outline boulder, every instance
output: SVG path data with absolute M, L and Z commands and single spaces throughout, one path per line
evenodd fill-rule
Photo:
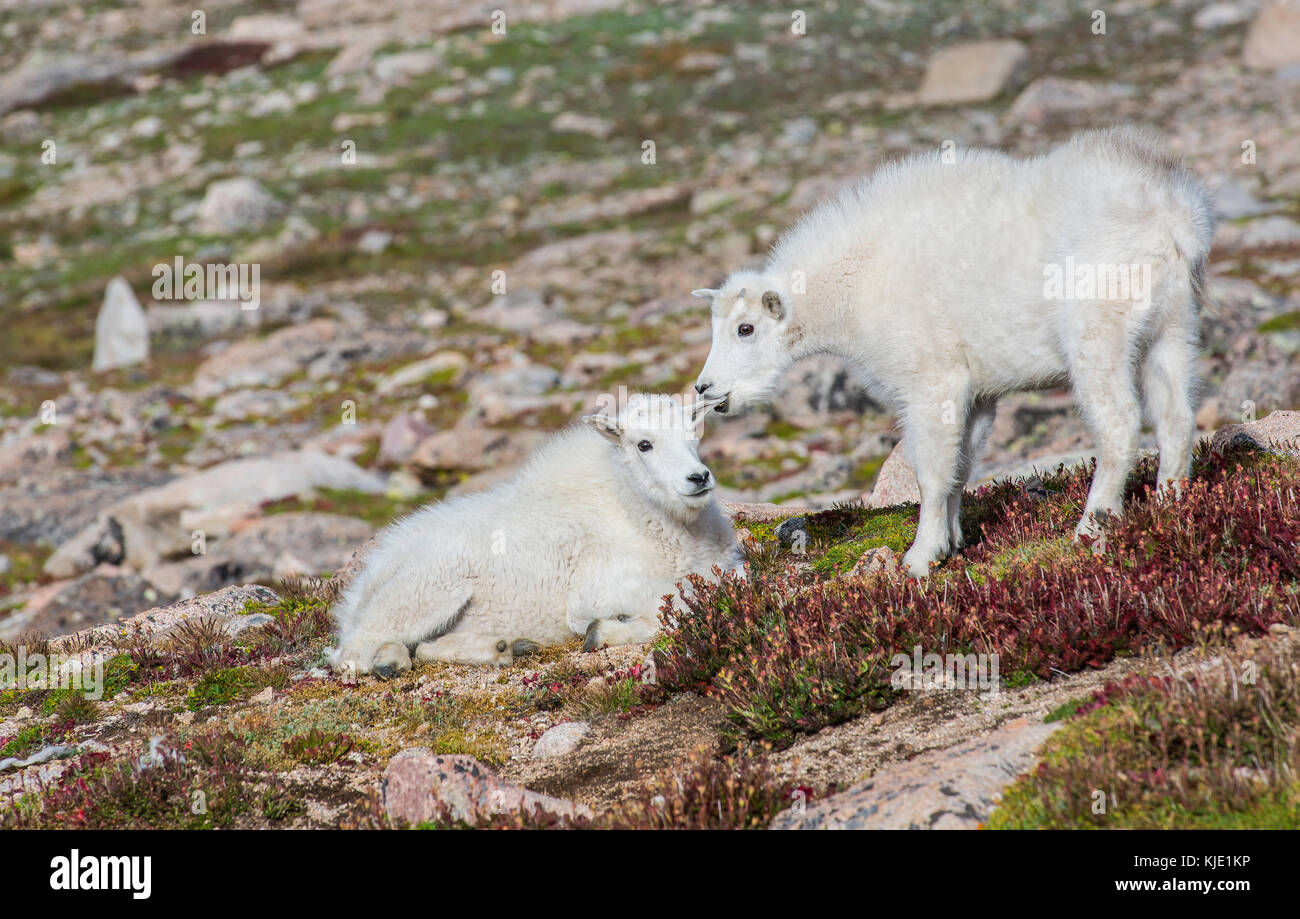
M 265 338 L 246 339 L 235 343 L 204 361 L 195 373 L 194 390 L 199 399 L 214 396 L 228 389 L 252 386 L 269 386 L 298 371 L 329 350 L 341 336 L 339 325 L 335 320 L 321 318 L 278 330 Z
M 266 456 L 229 461 L 127 497 L 104 510 L 95 521 L 59 547 L 46 562 L 45 572 L 55 577 L 70 577 L 95 565 L 94 547 L 102 542 L 102 533 L 114 526 L 121 529 L 124 564 L 139 571 L 156 566 L 165 559 L 190 555 L 196 529 L 203 531 L 204 539 L 218 538 L 230 532 L 232 525 L 243 519 L 258 516 L 260 504 L 292 496 L 305 496 L 320 488 L 346 489 L 378 494 L 384 492 L 384 480 L 343 458 L 315 451 L 290 451 Z
M 990 40 L 964 43 L 943 49 L 931 57 L 918 94 L 918 101 L 923 105 L 948 105 L 984 102 L 994 98 L 1010 85 L 1027 58 L 1027 50 L 1021 42 L 1013 40 Z
M 770 827 L 775 829 L 976 829 L 992 812 L 1002 791 L 1035 763 L 1034 752 L 1061 724 L 1034 723 L 1023 716 L 989 733 L 946 749 L 932 751 L 879 773 L 866 782 L 801 811 L 793 808 L 777 815 Z
M 95 325 L 95 342 L 92 369 L 96 372 L 143 363 L 149 356 L 149 331 L 147 317 L 125 278 L 117 277 L 109 282 Z
M 1257 70 L 1276 70 L 1300 64 L 1300 0 L 1268 0 L 1250 26 L 1243 50 L 1243 62 L 1249 68 Z
M 107 565 L 100 565 L 91 571 L 63 584 L 56 592 L 42 594 L 39 599 L 33 597 L 21 611 L 0 620 L 0 639 L 13 640 L 26 631 L 36 631 L 51 635 L 62 635 L 109 623 L 174 599 L 176 595 L 162 592 L 138 574 Z
M 411 458 L 419 444 L 436 433 L 436 429 L 427 423 L 420 414 L 413 413 L 404 413 L 394 417 L 384 426 L 380 439 L 378 462 L 385 465 L 401 465 Z
M 1258 450 L 1292 456 L 1300 456 L 1300 411 L 1279 410 L 1271 413 L 1264 418 L 1251 422 L 1227 425 L 1215 432 L 1211 445 L 1214 452 L 1222 452 L 1230 446 L 1245 445 Z
M 901 440 L 894 448 L 880 468 L 871 492 L 866 499 L 867 506 L 875 508 L 891 507 L 896 505 L 908 503 L 919 503 L 920 497 L 915 471 L 906 458 Z
M 164 67 L 177 58 L 182 49 L 177 46 L 130 54 L 83 55 L 79 54 L 52 54 L 40 49 L 32 51 L 16 66 L 0 77 L 0 116 L 21 108 L 37 108 L 71 91 L 95 88 L 106 94 L 130 92 L 132 79 L 149 71 Z
M 216 590 L 229 585 L 259 581 L 276 581 L 296 575 L 309 576 L 332 574 L 347 562 L 357 547 L 370 538 L 375 529 L 364 520 L 339 514 L 306 512 L 276 514 L 257 520 L 228 537 L 216 540 L 208 546 L 205 554 L 160 564 L 143 571 L 144 577 L 162 592 L 176 596 L 191 596 Z
M 452 429 L 440 432 L 422 441 L 415 450 L 411 462 L 416 472 L 425 477 L 437 477 L 439 473 L 458 472 L 477 472 L 505 465 L 517 464 L 543 436 L 540 432 L 530 430 L 510 431 L 481 427 L 458 426 Z
M 1009 109 L 1010 116 L 1017 119 L 1038 123 L 1059 116 L 1094 110 L 1113 103 L 1119 97 L 1132 91 L 1113 86 L 1102 86 L 1084 81 L 1049 76 L 1034 80 L 1023 90 Z
M 522 788 L 503 781 L 489 768 L 470 755 L 439 755 L 426 748 L 415 748 L 398 754 L 391 760 L 385 773 L 383 788 L 384 807 L 389 817 L 412 825 L 448 818 L 474 826 L 496 815 L 538 808 L 559 818 L 594 817 L 589 807 Z

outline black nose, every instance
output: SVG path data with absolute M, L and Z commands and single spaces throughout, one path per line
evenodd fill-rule
M 695 389 L 698 394 L 702 395 L 711 387 L 711 383 L 698 383 L 695 385 Z
M 687 480 L 698 486 L 703 486 L 709 481 L 710 473 L 707 469 L 699 472 L 693 473 L 687 476 Z

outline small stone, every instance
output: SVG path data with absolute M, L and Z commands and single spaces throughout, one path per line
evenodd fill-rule
M 802 540 L 806 542 L 807 536 L 806 531 L 807 519 L 804 515 L 787 519 L 778 526 L 775 532 L 776 538 L 781 545 L 787 547 L 793 547 L 797 541 Z
M 269 704 L 274 700 L 275 694 L 273 687 L 268 686 L 251 698 L 251 702 L 262 704 Z
M 900 561 L 895 552 L 887 546 L 881 546 L 867 550 L 849 573 L 849 578 L 868 577 L 880 574 L 890 575 L 902 572 Z
M 543 733 L 534 746 L 533 759 L 551 759 L 563 756 L 573 751 L 590 731 L 590 725 L 585 722 L 567 722 L 555 726 Z
M 615 128 L 614 124 L 607 119 L 573 112 L 564 112 L 557 116 L 551 123 L 551 130 L 560 133 L 573 133 L 584 134 L 601 139 L 608 138 L 613 132 Z
M 212 182 L 207 188 L 197 212 L 200 229 L 217 234 L 237 233 L 258 227 L 283 210 L 282 205 L 256 180 L 246 177 L 236 177 Z
M 1013 40 L 996 40 L 964 43 L 941 50 L 931 57 L 918 94 L 918 101 L 923 105 L 947 105 L 983 102 L 994 98 L 1010 84 L 1026 60 L 1029 52 L 1021 42 Z

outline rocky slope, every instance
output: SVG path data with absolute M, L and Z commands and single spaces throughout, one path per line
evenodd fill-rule
M 1214 190 L 1220 222 L 1210 265 L 1201 431 L 1268 416 L 1283 431 L 1300 402 L 1300 141 L 1296 140 L 1300 23 L 1293 2 L 1132 0 L 1100 26 L 1063 0 L 1013 4 L 872 2 L 810 12 L 803 21 L 755 5 L 541 0 L 511 6 L 503 24 L 458 2 L 209 2 L 202 12 L 164 0 L 137 7 L 55 0 L 34 6 L 0 0 L 0 310 L 0 641 L 40 632 L 131 667 L 119 700 L 63 717 L 67 697 L 4 697 L 1 759 L 61 746 L 117 764 L 145 755 L 149 737 L 210 746 L 219 726 L 259 744 L 204 753 L 255 779 L 236 821 L 263 819 L 280 781 L 300 789 L 304 810 L 275 819 L 311 825 L 387 819 L 377 789 L 390 756 L 413 745 L 476 757 L 508 780 L 595 809 L 655 798 L 654 779 L 696 740 L 714 754 L 782 734 L 734 693 L 637 689 L 648 649 L 583 656 L 571 650 L 497 674 L 472 668 L 341 690 L 319 670 L 321 596 L 272 597 L 253 585 L 337 572 L 374 530 L 418 503 L 486 486 L 511 470 L 539 440 L 621 386 L 675 392 L 691 383 L 708 350 L 708 317 L 687 293 L 762 255 L 776 234 L 822 197 L 890 158 L 952 144 L 1041 152 L 1080 128 L 1130 122 L 1154 126 Z M 731 501 L 787 503 L 787 510 L 739 516 L 759 567 L 817 575 L 884 574 L 909 525 L 898 508 L 915 493 L 889 418 L 829 360 L 798 366 L 770 409 L 712 424 L 702 450 Z M 792 782 L 817 795 L 925 750 L 948 748 L 954 723 L 983 731 L 1009 720 L 965 697 L 919 695 L 827 725 L 764 757 L 751 776 L 765 824 Z M 983 483 L 1086 460 L 1092 445 L 1062 392 L 1006 399 L 976 477 Z M 171 299 L 154 282 L 179 256 L 186 264 L 258 266 L 256 310 L 210 294 Z M 881 514 L 820 518 L 828 538 L 815 561 L 787 559 L 773 523 L 860 497 Z M 1002 693 L 1034 744 L 1043 709 L 1095 684 L 1077 675 Z M 178 614 L 245 636 L 191 635 L 153 664 L 151 621 L 171 627 Z M 535 740 L 560 720 L 591 723 L 577 750 L 550 762 L 532 759 Z M 68 768 L 67 759 L 7 768 L 4 788 Z M 1131 662 L 1103 656 L 1099 680 L 1123 676 Z M 199 760 L 187 753 L 167 779 L 185 785 Z M 708 757 L 695 772 L 718 804 Z M 643 809 L 619 817 L 635 825 L 658 818 Z M 249 600 L 275 623 L 239 615 Z
M 1255 3 L 1131 2 L 1100 35 L 1063 1 L 1020 4 L 994 15 L 981 4 L 874 4 L 819 13 L 803 24 L 744 5 L 526 3 L 509 13 L 505 36 L 453 4 L 304 2 L 216 4 L 199 24 L 189 8 L 161 2 L 143 10 L 59 2 L 7 10 L 0 64 L 0 297 L 8 323 L 0 353 L 0 604 L 0 635 L 36 628 L 55 634 L 228 584 L 333 571 L 368 527 L 424 500 L 481 487 L 507 472 L 537 440 L 619 386 L 675 391 L 690 383 L 707 350 L 707 318 L 686 292 L 760 256 L 775 234 L 825 194 L 891 157 L 952 142 L 1040 152 L 1081 127 L 1128 121 L 1154 125 L 1215 189 L 1221 221 L 1210 274 L 1214 306 L 1206 321 L 1204 429 L 1300 404 L 1296 293 L 1300 148 L 1287 126 L 1296 123 L 1294 15 Z M 704 450 L 729 498 L 825 505 L 869 492 L 896 439 L 891 421 L 829 361 L 796 368 L 783 398 L 768 410 L 713 426 Z M 977 474 L 983 479 L 1085 459 L 1091 445 L 1062 392 L 1007 399 Z M 260 267 L 257 310 L 219 299 L 158 299 L 157 271 L 175 261 Z M 249 465 L 260 458 L 281 470 L 271 482 Z M 307 514 L 297 526 L 268 520 L 276 513 Z
M 1150 463 L 1135 476 L 1134 522 L 1111 529 L 1105 547 L 1072 545 L 1070 517 L 1087 477 L 1069 473 L 973 493 L 964 523 L 975 545 L 920 586 L 901 577 L 894 549 L 915 528 L 915 504 L 873 509 L 857 504 L 796 516 L 770 505 L 732 506 L 750 561 L 750 579 L 675 601 L 674 624 L 653 644 L 582 653 L 576 640 L 504 667 L 428 664 L 391 681 L 342 679 L 322 666 L 332 632 L 326 610 L 353 566 L 331 580 L 229 588 L 50 642 L 32 634 L 0 647 L 13 660 L 48 654 L 53 673 L 0 693 L 0 826 L 444 826 L 806 828 L 970 828 L 982 825 L 1300 826 L 1300 787 L 1294 784 L 1300 714 L 1300 567 L 1296 566 L 1300 417 L 1293 413 L 1221 430 L 1179 502 L 1154 501 Z M 1125 807 L 1102 821 L 1070 786 L 1070 770 L 1090 772 L 1094 786 L 1125 774 Z M 1100 729 L 1137 765 L 1159 760 L 1160 769 L 1115 772 L 1113 747 L 1089 748 Z M 920 670 L 922 652 L 961 656 L 960 669 Z M 1036 613 L 1000 615 L 1009 591 L 1028 597 Z M 1076 593 L 1049 604 L 1038 600 L 1081 572 Z M 810 535 L 806 551 L 783 543 L 790 525 Z M 1194 750 L 1178 735 L 1201 720 Z M 89 699 L 74 674 L 98 677 Z M 1223 568 L 1235 588 L 1201 573 Z

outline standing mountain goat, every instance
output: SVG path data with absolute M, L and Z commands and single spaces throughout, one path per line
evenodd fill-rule
M 706 400 L 684 407 L 668 396 L 631 395 L 619 416 L 592 415 L 542 444 L 514 478 L 488 491 L 428 506 L 393 524 L 383 534 L 333 611 L 341 631 L 333 665 L 388 676 L 409 669 L 411 647 L 418 659 L 500 664 L 575 634 L 586 635 L 585 649 L 649 641 L 657 631 L 659 602 L 689 573 L 709 574 L 713 567 L 744 573 L 732 526 L 712 493 L 714 480 L 698 456 L 697 425 L 713 403 Z
M 916 470 L 921 500 L 918 533 L 903 562 L 916 578 L 960 547 L 959 503 L 974 460 L 987 438 L 1001 394 L 1068 384 L 1099 446 L 1098 463 L 1077 535 L 1098 535 L 1104 516 L 1119 513 L 1145 407 L 1160 449 L 1158 485 L 1175 489 L 1187 473 L 1194 426 L 1194 383 L 1203 277 L 1213 231 L 1211 206 L 1202 185 L 1148 135 L 1124 129 L 1082 133 L 1050 154 L 1022 160 L 991 151 L 919 155 L 888 166 L 808 214 L 780 240 L 762 270 L 733 273 L 718 290 L 693 291 L 712 300 L 712 348 L 695 387 L 702 395 L 725 397 L 718 412 L 770 398 L 783 371 L 796 359 L 821 352 L 841 356 L 874 397 L 897 410 L 908 458 Z

